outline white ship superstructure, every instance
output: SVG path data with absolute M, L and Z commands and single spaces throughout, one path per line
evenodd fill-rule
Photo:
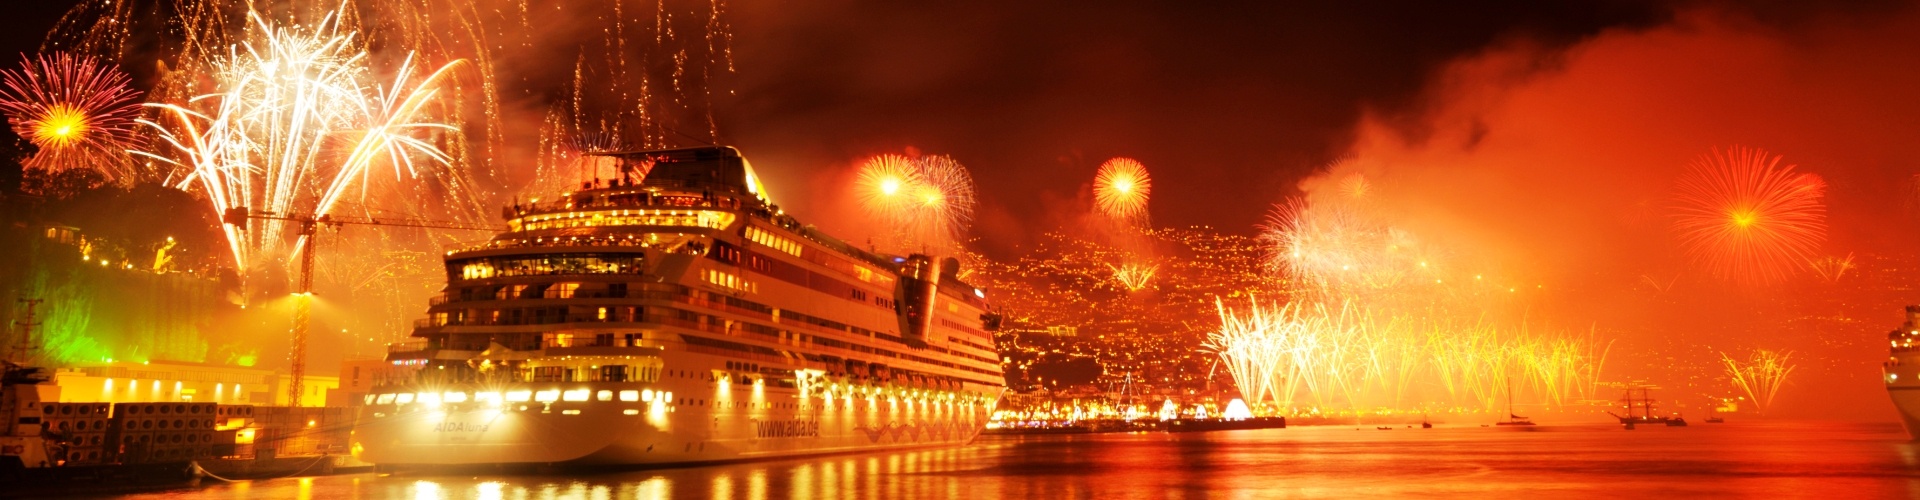
M 1910 305 L 1905 308 L 1909 319 L 1898 328 L 1889 333 L 1890 353 L 1888 360 L 1883 363 L 1883 375 L 1890 398 L 1901 415 L 1903 423 L 1911 436 L 1920 437 L 1920 344 L 1920 306 Z
M 884 256 L 862 251 L 803 225 L 769 203 L 751 166 L 731 147 L 608 154 L 622 166 L 622 179 L 597 182 L 552 200 L 518 204 L 506 210 L 508 232 L 445 256 L 448 284 L 414 332 L 415 341 L 390 348 L 389 361 L 415 370 L 368 393 L 352 444 L 359 459 L 385 466 L 500 464 L 655 464 L 717 461 L 967 443 L 981 431 L 1004 383 L 990 332 L 999 320 L 986 311 L 985 292 L 960 280 L 957 261 L 920 255 Z

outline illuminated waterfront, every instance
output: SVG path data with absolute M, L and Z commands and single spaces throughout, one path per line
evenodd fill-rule
M 680 497 L 753 498 L 1233 498 L 1397 496 L 1488 497 L 1790 497 L 1842 495 L 1857 498 L 1909 497 L 1920 493 L 1920 448 L 1892 424 L 1736 422 L 1723 425 L 1627 432 L 1611 425 L 1549 426 L 1534 432 L 1444 425 L 1428 430 L 1400 428 L 1390 431 L 1333 426 L 1191 434 L 1141 433 L 1018 438 L 988 437 L 968 447 L 657 470 L 529 476 L 377 476 L 368 474 L 216 484 L 201 489 L 143 494 L 132 498 L 657 498 Z

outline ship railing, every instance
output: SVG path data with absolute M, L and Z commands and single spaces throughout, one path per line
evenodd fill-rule
M 709 208 L 738 209 L 743 206 L 744 199 L 728 196 L 704 196 L 696 194 L 653 194 L 646 196 L 621 197 L 618 202 L 611 201 L 603 203 L 596 200 L 588 200 L 584 202 L 566 197 L 549 202 L 516 204 L 506 208 L 503 214 L 510 218 L 541 214 L 593 209 L 658 207 L 679 208 Z M 649 187 L 680 188 L 688 188 L 689 186 L 668 183 L 664 180 L 650 181 Z
M 542 349 L 585 347 L 645 347 L 645 341 L 637 338 L 631 340 L 615 334 L 614 338 L 604 339 L 595 337 L 577 336 L 570 339 L 546 339 L 541 342 Z
M 665 300 L 677 300 L 685 302 L 680 294 L 667 291 L 596 290 L 592 291 L 547 291 L 536 297 L 520 297 L 505 299 L 493 296 L 474 296 L 464 297 L 448 294 L 432 297 L 429 302 L 430 306 L 438 306 L 457 303 L 508 300 L 611 298 L 616 299 Z M 739 309 L 744 313 L 765 315 L 766 314 Z
M 421 352 L 426 351 L 432 348 L 431 343 L 426 341 L 408 341 L 404 342 L 391 343 L 387 345 L 387 350 L 389 354 L 400 354 Z
M 723 301 L 718 301 L 707 299 L 692 295 L 675 295 L 670 298 L 675 302 L 706 308 L 712 310 L 722 310 L 750 317 L 765 319 L 770 319 L 772 314 L 727 304 Z

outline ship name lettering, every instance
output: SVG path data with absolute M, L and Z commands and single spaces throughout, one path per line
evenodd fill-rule
M 754 420 L 753 425 L 756 437 L 763 438 L 811 437 L 819 437 L 819 422 L 814 420 L 762 421 Z
M 446 421 L 438 424 L 433 428 L 433 432 L 486 432 L 490 425 L 486 423 L 478 423 L 451 421 Z

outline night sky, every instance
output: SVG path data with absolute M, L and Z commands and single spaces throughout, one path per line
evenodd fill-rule
M 1670 22 L 1679 6 L 1642 2 L 1370 2 L 1312 6 L 1268 5 L 1206 8 L 1151 2 L 1105 2 L 1042 6 L 1029 2 L 968 2 L 928 5 L 846 1 L 740 6 L 735 24 L 738 100 L 722 109 L 722 133 L 761 163 L 819 165 L 848 164 L 866 155 L 915 147 L 927 153 L 952 155 L 972 168 L 982 188 L 978 233 L 991 249 L 1068 222 L 1087 205 L 1089 180 L 1097 164 L 1113 156 L 1129 156 L 1143 161 L 1157 178 L 1152 212 L 1157 225 L 1209 225 L 1227 231 L 1250 232 L 1271 204 L 1298 193 L 1296 182 L 1349 151 L 1358 119 L 1372 112 L 1417 141 L 1428 132 L 1422 120 L 1430 78 L 1447 63 L 1515 43 L 1555 50 L 1607 31 L 1638 31 Z M 1790 6 L 1728 14 L 1788 30 L 1813 15 Z M 792 172 L 769 172 L 777 181 Z
M 1107 158 L 1126 155 L 1143 161 L 1157 178 L 1152 214 L 1158 226 L 1206 225 L 1233 232 L 1252 232 L 1269 205 L 1297 192 L 1296 182 L 1349 151 L 1358 119 L 1371 113 L 1393 123 L 1415 140 L 1427 132 L 1421 119 L 1431 78 L 1449 62 L 1515 43 L 1558 49 L 1610 30 L 1641 30 L 1671 22 L 1677 10 L 1699 7 L 1662 2 L 1366 2 L 1314 5 L 1191 6 L 1151 2 L 957 2 L 909 5 L 887 2 L 828 1 L 787 4 L 745 3 L 730 6 L 736 71 L 718 85 L 735 94 L 716 107 L 723 142 L 739 145 L 775 182 L 775 192 L 818 191 L 823 186 L 803 180 L 856 162 L 867 155 L 913 148 L 926 153 L 950 155 L 970 167 L 982 187 L 977 233 L 989 251 L 1020 244 L 1038 232 L 1073 221 L 1089 197 L 1087 184 L 1095 167 Z M 49 0 L 8 7 L 11 28 L 0 34 L 0 53 L 30 52 L 70 2 Z M 1791 26 L 1813 11 L 1770 3 L 1764 8 L 1741 7 L 1737 14 L 1769 25 Z M 787 195 L 788 205 L 805 208 L 819 200 Z

